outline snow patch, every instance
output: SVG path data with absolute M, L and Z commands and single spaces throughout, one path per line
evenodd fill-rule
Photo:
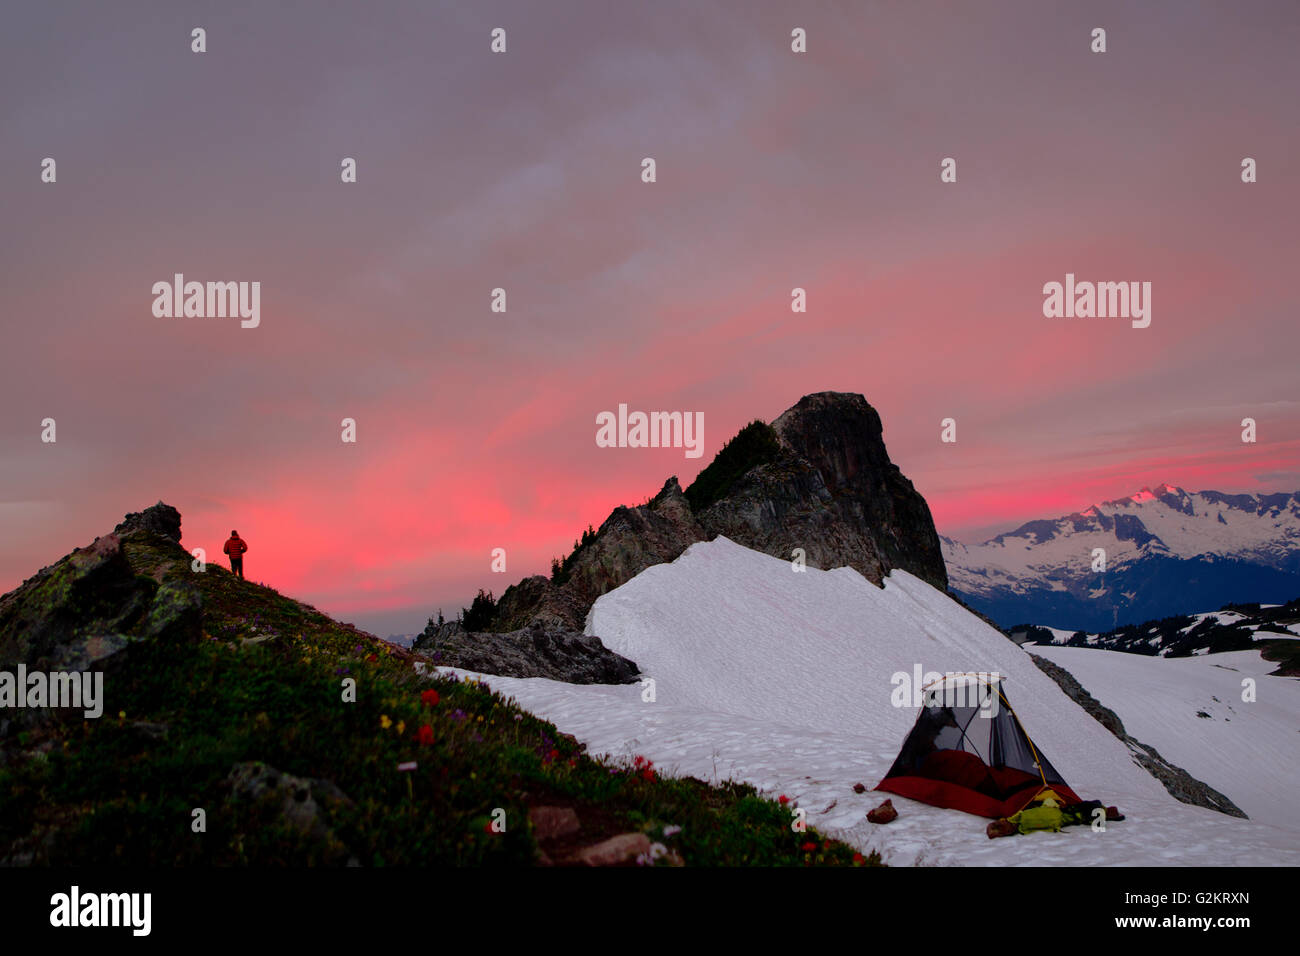
M 1127 748 L 1068 698 L 1019 647 L 941 592 L 904 571 L 893 571 L 880 589 L 851 569 L 792 571 L 791 564 L 720 538 L 691 546 L 673 563 L 654 566 L 595 602 L 586 630 L 640 666 L 655 683 L 656 702 L 644 703 L 642 686 L 571 685 L 553 681 L 475 675 L 587 744 L 592 753 L 647 756 L 665 771 L 715 781 L 732 778 L 798 801 L 812 825 L 892 864 L 1069 865 L 1199 864 L 1210 865 L 1300 864 L 1300 834 L 1180 804 L 1132 760 Z M 927 671 L 982 671 L 1003 674 L 1008 697 L 1031 736 L 1077 793 L 1120 806 L 1129 818 L 1099 834 L 1085 827 L 989 841 L 985 819 L 892 796 L 901 816 L 890 825 L 870 825 L 864 815 L 885 797 L 877 792 L 853 793 L 855 782 L 872 788 L 886 773 L 916 717 L 915 708 L 891 706 L 894 673 L 911 673 L 917 663 Z M 1294 794 L 1296 779 L 1280 791 Z

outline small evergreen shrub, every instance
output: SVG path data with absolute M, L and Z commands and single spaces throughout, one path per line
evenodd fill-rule
M 693 511 L 698 512 L 726 496 L 736 482 L 754 467 L 774 460 L 779 456 L 781 447 L 775 430 L 763 421 L 756 420 L 747 425 L 722 447 L 711 463 L 702 471 L 684 493 Z

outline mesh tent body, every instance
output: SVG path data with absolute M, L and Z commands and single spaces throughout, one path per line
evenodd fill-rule
M 876 788 L 939 807 L 955 809 L 994 819 L 1017 813 L 1047 786 L 1058 793 L 1067 805 L 1082 802 L 1043 754 L 1033 745 L 1007 700 L 999 679 L 985 675 L 950 675 L 923 690 L 923 704 L 916 721 L 892 767 Z

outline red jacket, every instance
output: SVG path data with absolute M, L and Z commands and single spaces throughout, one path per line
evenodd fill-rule
M 233 536 L 224 543 L 223 552 L 228 555 L 242 556 L 248 549 L 246 542 L 241 538 Z

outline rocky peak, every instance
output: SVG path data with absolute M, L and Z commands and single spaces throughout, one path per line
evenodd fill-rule
M 820 540 L 800 545 L 791 534 L 790 547 L 802 546 L 811 558 L 815 550 L 820 554 L 817 567 L 851 566 L 879 584 L 884 574 L 896 568 L 908 571 L 943 591 L 947 586 L 946 567 L 928 505 L 889 457 L 883 439 L 883 427 L 878 412 L 858 393 L 822 392 L 806 396 L 772 423 L 783 445 L 789 449 L 797 463 L 810 465 L 830 499 L 828 507 L 832 520 L 807 528 L 805 533 Z
M 166 504 L 160 501 L 138 513 L 128 513 L 115 528 L 113 533 L 122 536 L 138 530 L 156 533 L 177 543 L 181 541 L 181 514 L 176 508 Z
M 782 442 L 817 469 L 832 493 L 869 486 L 872 476 L 883 477 L 893 466 L 884 447 L 882 422 L 877 412 L 861 394 L 822 392 L 803 397 L 797 404 L 780 415 L 772 424 Z
M 672 476 L 646 505 L 616 508 L 594 535 L 566 559 L 562 575 L 548 579 L 537 575 L 507 589 L 499 601 L 493 631 L 515 631 L 536 622 L 581 633 L 593 601 L 651 566 L 675 560 L 690 544 L 723 535 L 742 545 L 788 560 L 798 548 L 813 568 L 852 567 L 879 585 L 892 569 L 903 569 L 944 590 L 947 585 L 946 569 L 928 505 L 887 456 L 879 414 L 860 394 L 824 392 L 806 396 L 767 427 L 760 422 L 746 428 L 749 441 L 715 457 L 715 464 L 726 457 L 725 475 L 712 474 L 709 494 L 693 496 Z M 426 630 L 426 646 L 440 636 Z

